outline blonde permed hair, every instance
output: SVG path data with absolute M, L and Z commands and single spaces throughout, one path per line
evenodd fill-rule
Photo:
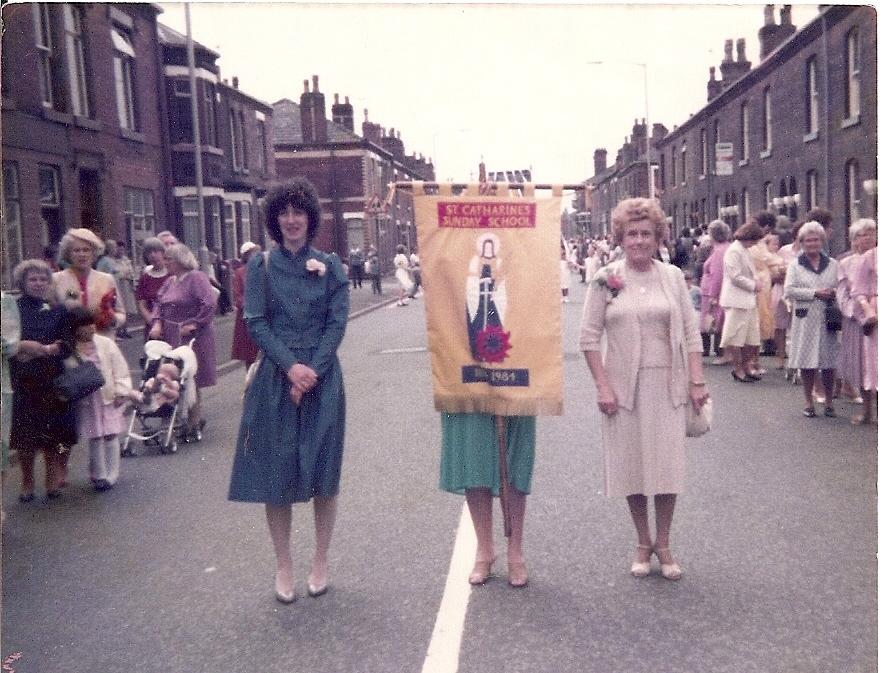
M 657 241 L 665 240 L 669 234 L 665 214 L 655 199 L 637 197 L 623 200 L 617 204 L 612 213 L 613 234 L 616 243 L 621 244 L 626 227 L 632 222 L 647 220 L 652 224 Z

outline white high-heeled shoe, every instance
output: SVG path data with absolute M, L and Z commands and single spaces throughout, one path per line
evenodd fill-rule
M 635 560 L 632 564 L 630 570 L 631 575 L 637 578 L 642 578 L 648 576 L 650 572 L 650 560 L 643 562 L 637 561 Z M 638 545 L 637 550 L 639 552 L 649 550 L 649 557 L 651 560 L 652 547 L 647 545 Z
M 669 580 L 675 581 L 680 579 L 682 576 L 682 570 L 676 562 L 668 563 L 661 563 L 661 552 L 670 552 L 669 548 L 665 547 L 658 549 L 653 549 L 653 553 L 657 556 L 661 565 L 661 572 L 662 576 Z

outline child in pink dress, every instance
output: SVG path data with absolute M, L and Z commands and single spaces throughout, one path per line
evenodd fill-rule
M 125 430 L 122 404 L 129 399 L 132 386 L 129 368 L 120 350 L 113 339 L 97 334 L 92 314 L 78 307 L 70 311 L 68 318 L 76 350 L 81 360 L 93 362 L 102 373 L 105 383 L 101 388 L 78 402 L 78 436 L 80 440 L 88 442 L 90 476 L 95 490 L 100 492 L 112 488 L 119 478 L 120 466 L 120 449 L 118 435 Z

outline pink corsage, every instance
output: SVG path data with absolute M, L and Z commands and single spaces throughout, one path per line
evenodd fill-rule
M 306 263 L 306 270 L 319 276 L 320 277 L 324 276 L 326 272 L 326 265 L 322 262 L 316 259 L 310 258 Z
M 608 271 L 605 276 L 599 277 L 596 280 L 597 284 L 608 291 L 613 300 L 625 286 L 623 278 L 614 272 Z

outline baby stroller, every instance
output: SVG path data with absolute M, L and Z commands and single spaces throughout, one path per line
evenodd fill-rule
M 145 343 L 144 350 L 142 381 L 120 454 L 125 457 L 133 457 L 137 455 L 132 445 L 132 440 L 141 440 L 145 446 L 158 446 L 162 454 L 176 453 L 179 436 L 184 432 L 186 414 L 196 401 L 196 385 L 194 379 L 197 369 L 196 355 L 189 344 L 173 349 L 168 343 L 158 340 L 150 340 Z

